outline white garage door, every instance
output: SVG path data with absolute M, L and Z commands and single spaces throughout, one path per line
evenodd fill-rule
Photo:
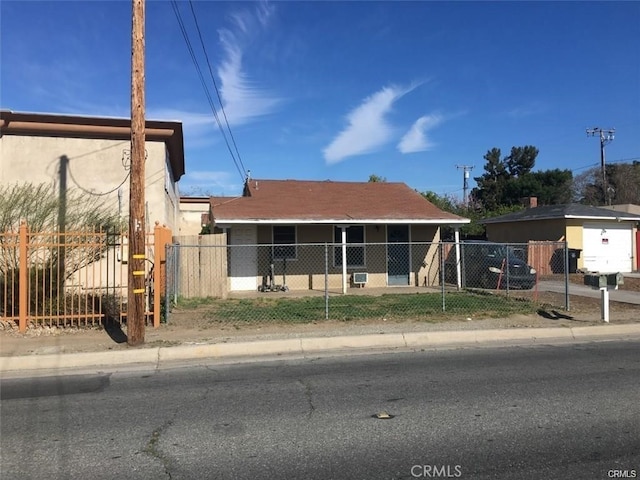
M 584 268 L 589 271 L 606 272 L 632 272 L 632 224 L 617 223 L 588 223 L 583 226 L 583 250 L 582 255 Z
M 231 278 L 230 279 L 230 290 L 235 291 L 257 290 L 257 227 L 254 225 L 235 225 L 230 228 L 229 237 L 229 241 L 231 250 L 229 258 Z

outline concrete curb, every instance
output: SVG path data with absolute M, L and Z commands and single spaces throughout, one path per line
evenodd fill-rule
M 55 370 L 68 368 L 137 365 L 150 365 L 156 367 L 173 361 L 207 359 L 227 359 L 276 355 L 297 355 L 302 356 L 324 352 L 337 352 L 362 351 L 366 349 L 407 349 L 491 343 L 540 343 L 546 340 L 580 341 L 590 339 L 623 339 L 640 335 L 640 324 L 626 324 L 577 327 L 525 328 L 493 330 L 440 331 L 328 337 L 315 337 L 244 342 L 176 346 L 168 347 L 141 348 L 133 350 L 61 354 L 32 355 L 11 357 L 0 357 L 0 372 L 47 370 Z

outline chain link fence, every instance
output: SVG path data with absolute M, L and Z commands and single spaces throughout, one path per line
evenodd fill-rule
M 394 320 L 407 319 L 427 321 L 444 317 L 492 317 L 532 313 L 538 308 L 540 291 L 551 291 L 563 296 L 561 307 L 569 310 L 568 273 L 578 267 L 572 262 L 565 242 L 532 242 L 525 244 L 506 244 L 467 241 L 458 243 L 354 243 L 229 245 L 215 244 L 167 245 L 165 308 L 169 320 L 174 309 L 198 309 L 198 314 L 211 323 L 238 325 L 265 323 L 308 323 L 329 320 Z

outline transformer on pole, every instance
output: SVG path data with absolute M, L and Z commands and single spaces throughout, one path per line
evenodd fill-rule
M 467 205 L 467 197 L 468 185 L 469 173 L 474 167 L 475 166 L 461 165 L 456 165 L 457 170 L 458 169 L 463 169 L 463 203 L 466 207 Z

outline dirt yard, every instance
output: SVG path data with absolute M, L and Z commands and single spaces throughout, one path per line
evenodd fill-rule
M 525 315 L 514 315 L 502 318 L 476 318 L 472 315 L 458 318 L 445 318 L 431 322 L 415 321 L 408 319 L 387 321 L 383 319 L 344 321 L 319 321 L 297 325 L 260 322 L 244 326 L 213 324 L 206 317 L 207 306 L 189 309 L 176 309 L 171 313 L 169 322 L 158 329 L 147 328 L 147 346 L 160 346 L 237 341 L 243 339 L 289 338 L 308 335 L 321 336 L 421 331 L 426 330 L 455 330 L 585 326 L 603 324 L 600 315 L 600 299 L 570 295 L 570 311 L 564 310 L 565 297 L 563 293 L 525 291 L 513 291 L 514 298 L 532 299 L 536 294 L 539 307 L 536 313 Z M 120 349 L 126 346 L 126 326 L 110 331 L 101 327 L 83 329 L 46 327 L 29 328 L 25 335 L 18 334 L 16 326 L 0 321 L 0 342 L 3 346 L 1 356 L 23 353 L 45 353 Z M 640 321 L 640 306 L 612 301 L 610 305 L 611 324 L 633 323 Z M 640 292 L 640 278 L 626 278 L 622 289 Z M 583 275 L 571 275 L 571 283 L 583 284 Z

